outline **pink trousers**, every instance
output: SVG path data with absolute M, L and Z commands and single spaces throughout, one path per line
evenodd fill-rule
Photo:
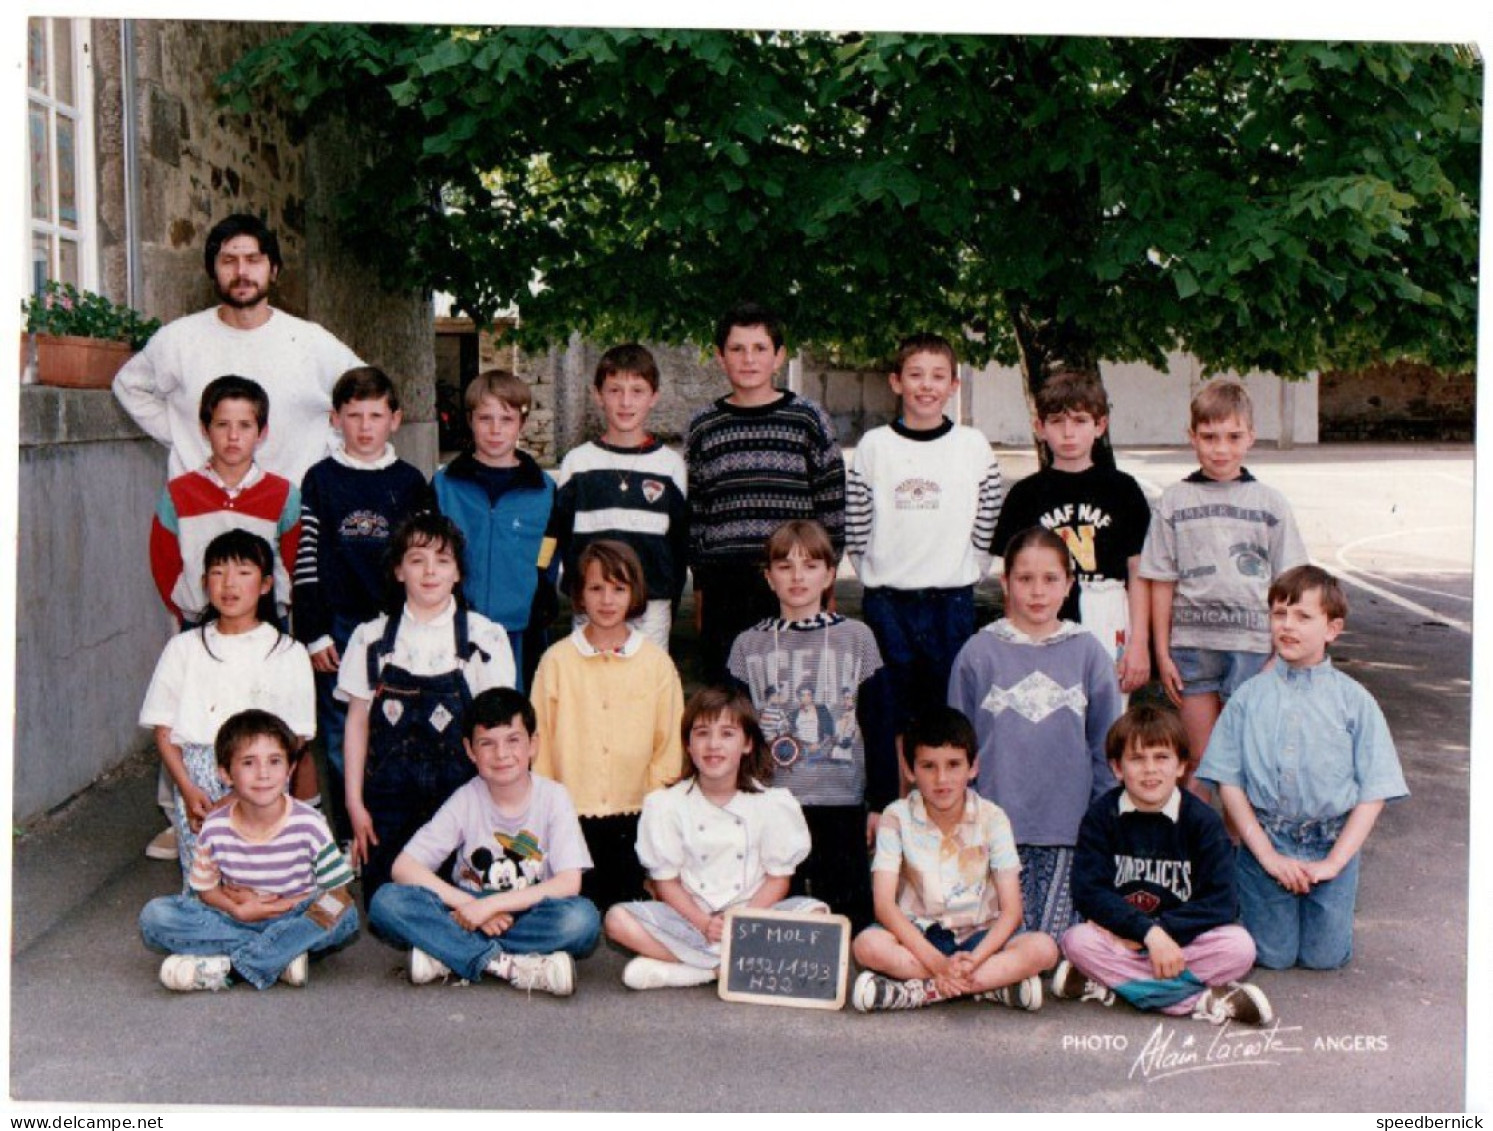
M 1176 1015 L 1189 1015 L 1204 989 L 1243 978 L 1254 965 L 1255 947 L 1252 937 L 1243 927 L 1233 923 L 1206 931 L 1181 949 L 1187 964 L 1181 975 L 1168 979 L 1156 979 L 1146 950 L 1127 950 L 1089 922 L 1072 927 L 1062 935 L 1061 948 L 1066 958 L 1090 980 L 1103 984 L 1135 1007 Z

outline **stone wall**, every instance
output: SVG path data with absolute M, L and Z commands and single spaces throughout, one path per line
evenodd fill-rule
M 1426 366 L 1405 362 L 1349 373 L 1335 371 L 1322 374 L 1320 382 L 1321 437 L 1325 440 L 1365 441 L 1436 440 L 1471 442 L 1475 429 L 1476 379 L 1473 373 L 1447 374 Z

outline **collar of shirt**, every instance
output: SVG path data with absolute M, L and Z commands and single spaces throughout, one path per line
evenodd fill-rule
M 213 468 L 210 461 L 200 469 L 200 473 L 221 490 L 225 492 L 230 499 L 236 498 L 238 494 L 252 486 L 262 478 L 264 473 L 256 462 L 251 463 L 250 468 L 237 485 L 231 487 L 225 483 Z
M 1171 795 L 1159 811 L 1175 823 L 1179 820 L 1182 801 L 1180 788 L 1174 787 Z M 1128 793 L 1122 789 L 1120 795 L 1118 805 L 1118 812 L 1121 816 L 1131 813 L 1146 812 L 1137 807 Z
M 448 601 L 445 608 L 427 620 L 420 620 L 407 602 L 403 609 L 403 617 L 406 623 L 424 628 L 453 624 L 457 605 L 456 600 L 453 595 Z
M 350 455 L 346 450 L 344 442 L 338 441 L 333 447 L 330 454 L 337 463 L 356 470 L 382 470 L 392 465 L 399 458 L 392 444 L 386 444 L 382 453 L 372 461 L 364 461 Z
M 1224 481 L 1215 480 L 1206 475 L 1200 468 L 1185 477 L 1184 482 L 1208 484 L 1216 483 L 1221 484 L 1254 482 L 1256 478 L 1248 469 L 1241 466 L 1239 475 L 1235 479 Z
M 1003 640 L 1013 643 L 1041 646 L 1053 644 L 1085 631 L 1082 626 L 1074 622 L 1065 620 L 1060 621 L 1058 629 L 1050 635 L 1042 638 L 1034 638 L 1016 628 L 1009 619 L 1002 617 L 982 630 L 990 632 Z
M 806 631 L 833 626 L 847 619 L 840 614 L 822 611 L 811 617 L 790 621 L 782 617 L 768 618 L 762 622 L 764 626 L 777 630 Z
M 1277 658 L 1274 668 L 1281 682 L 1289 686 L 1294 685 L 1310 688 L 1317 679 L 1326 679 L 1333 669 L 1330 657 L 1325 657 L 1317 664 L 1308 666 L 1294 667 Z
M 966 787 L 963 812 L 958 823 L 952 833 L 944 834 L 928 814 L 925 802 L 920 793 L 915 789 L 910 792 L 907 797 L 910 814 L 915 822 L 929 828 L 938 829 L 941 835 L 952 836 L 962 844 L 975 843 L 966 832 L 977 824 L 978 806 L 974 790 Z
M 616 655 L 630 659 L 641 647 L 645 636 L 635 628 L 630 627 L 627 638 L 621 647 L 614 649 L 596 649 L 586 637 L 583 626 L 575 629 L 571 635 L 571 641 L 581 655 L 589 658 L 600 655 Z

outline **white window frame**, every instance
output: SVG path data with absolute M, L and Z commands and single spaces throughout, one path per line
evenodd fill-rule
M 76 243 L 78 258 L 78 286 L 95 291 L 100 283 L 96 241 L 97 220 L 93 98 L 93 76 L 90 20 L 38 16 L 46 22 L 46 58 L 48 94 L 27 86 L 27 152 L 25 165 L 26 189 L 22 201 L 26 251 L 21 260 L 23 294 L 33 294 L 38 284 L 32 246 L 38 235 L 48 239 L 49 255 L 46 279 L 58 261 L 58 244 L 64 240 Z M 31 165 L 29 115 L 33 106 L 46 111 L 50 168 L 50 221 L 31 217 L 30 171 Z M 75 229 L 60 224 L 57 130 L 57 118 L 65 117 L 75 122 L 75 176 L 78 216 Z M 75 104 L 62 103 L 57 99 L 54 25 L 65 22 L 71 25 Z M 28 58 L 30 26 L 28 21 Z

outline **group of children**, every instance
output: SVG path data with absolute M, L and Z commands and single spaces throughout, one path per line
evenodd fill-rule
M 201 417 L 213 458 L 167 486 L 151 542 L 163 598 L 188 627 L 166 647 L 142 711 L 170 778 L 185 889 L 142 912 L 142 937 L 167 955 L 160 978 L 172 990 L 307 981 L 307 957 L 346 944 L 359 923 L 347 886 L 356 869 L 371 930 L 408 954 L 411 981 L 490 976 L 562 995 L 602 934 L 634 955 L 622 978 L 634 990 L 714 981 L 726 911 L 744 906 L 844 913 L 855 927 L 856 1009 L 902 1009 L 969 994 L 1032 1010 L 1051 994 L 1262 1025 L 1275 1011 L 1246 976 L 1252 966 L 1334 968 L 1349 959 L 1359 852 L 1384 802 L 1407 793 L 1382 713 L 1325 655 L 1347 612 L 1338 583 L 1306 560 L 1287 503 L 1242 467 L 1255 433 L 1243 386 L 1214 381 L 1194 398 L 1189 435 L 1201 468 L 1150 507 L 1134 480 L 1094 455 L 1109 409 L 1097 380 L 1060 374 L 1040 391 L 1034 428 L 1050 459 L 1007 497 L 987 439 L 945 415 L 959 384 L 953 347 L 932 334 L 906 340 L 890 377 L 901 415 L 862 438 L 848 473 L 822 408 L 772 384 L 785 359 L 782 329 L 769 311 L 747 304 L 721 319 L 715 346 L 732 391 L 694 416 L 682 459 L 646 431 L 660 379 L 651 355 L 635 344 L 607 351 L 594 378 L 605 431 L 565 457 L 554 480 L 517 446 L 530 401 L 522 380 L 485 371 L 466 390 L 474 444 L 426 483 L 389 445 L 400 420 L 397 392 L 377 369 L 349 371 L 332 396 L 341 444 L 295 488 L 254 466 L 269 407 L 254 383 L 227 376 L 204 392 Z M 687 572 L 692 574 L 707 686 L 687 700 L 667 647 Z M 347 859 L 314 806 L 315 779 L 296 770 L 319 733 Z M 835 612 L 832 586 L 843 553 L 864 583 L 864 624 Z M 1001 558 L 1004 616 L 976 633 L 973 587 Z M 559 576 L 576 612 L 570 636 L 542 646 Z M 1151 654 L 1172 707 L 1124 700 L 1151 680 Z M 277 605 L 276 572 L 293 561 L 293 584 Z

